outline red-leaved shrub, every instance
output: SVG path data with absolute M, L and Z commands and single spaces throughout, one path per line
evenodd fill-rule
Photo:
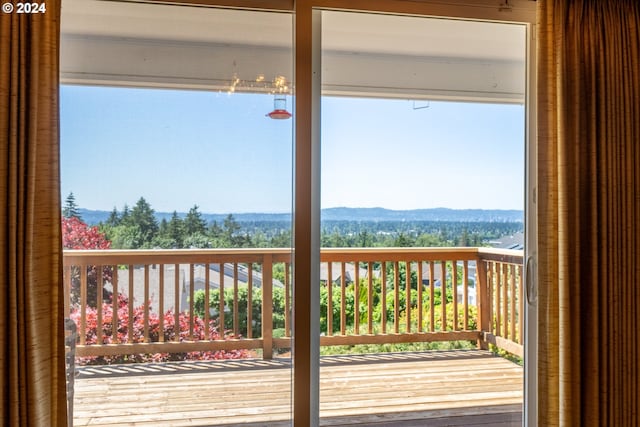
M 89 226 L 77 217 L 73 217 L 65 218 L 64 216 L 61 220 L 63 247 L 64 249 L 85 250 L 102 250 L 111 248 L 111 243 L 101 231 L 95 226 Z M 98 286 L 98 282 L 99 274 L 101 274 L 103 283 L 112 281 L 113 270 L 111 266 L 104 266 L 100 271 L 96 265 L 86 266 L 87 287 L 86 304 L 95 308 L 97 304 Z M 81 299 L 80 291 L 81 277 L 81 268 L 78 266 L 71 266 L 70 270 L 71 278 L 71 283 L 70 296 L 72 304 L 79 304 Z M 111 293 L 102 287 L 102 297 L 105 301 L 111 297 Z
M 183 353 L 165 353 L 78 357 L 77 363 L 85 365 L 95 365 L 144 362 L 157 362 L 181 360 L 211 360 L 248 358 L 248 350 L 221 350 L 219 351 L 202 351 Z M 210 322 L 209 332 L 206 330 L 204 321 L 194 313 L 193 337 L 189 336 L 190 319 L 189 314 L 185 312 L 179 313 L 179 324 L 176 332 L 175 316 L 173 311 L 169 310 L 163 315 L 163 332 L 165 342 L 174 341 L 177 332 L 179 341 L 197 341 L 207 339 L 215 340 L 239 338 L 227 332 L 222 339 L 214 322 Z M 129 343 L 129 333 L 128 326 L 129 320 L 128 299 L 120 294 L 118 299 L 117 318 L 117 329 L 115 337 L 112 328 L 113 312 L 112 303 L 104 303 L 102 309 L 102 344 Z M 96 308 L 86 307 L 86 320 L 85 343 L 89 345 L 98 343 L 98 313 Z M 144 342 L 144 305 L 134 306 L 133 313 L 133 326 L 131 342 L 136 343 Z M 150 342 L 159 342 L 160 332 L 160 316 L 149 308 L 148 326 Z M 80 309 L 76 307 L 70 313 L 80 332 L 81 313 Z

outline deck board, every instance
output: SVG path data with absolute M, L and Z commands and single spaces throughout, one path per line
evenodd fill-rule
M 321 426 L 369 425 L 382 427 L 409 426 L 520 426 L 523 379 L 522 367 L 484 351 L 462 351 L 430 352 L 322 357 L 321 362 Z M 125 426 L 284 426 L 290 424 L 291 402 L 291 362 L 285 358 L 271 361 L 252 360 L 156 364 L 109 367 L 82 367 L 75 385 L 74 426 Z

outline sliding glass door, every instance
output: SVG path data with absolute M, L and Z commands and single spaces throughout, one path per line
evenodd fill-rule
M 61 75 L 61 142 L 66 316 L 73 320 L 78 332 L 71 411 L 75 425 L 236 425 L 290 424 L 291 416 L 292 180 L 293 131 L 292 108 L 292 14 L 139 3 L 65 0 L 63 5 Z
M 321 148 L 320 361 L 320 423 L 444 423 L 463 426 L 473 422 L 515 426 L 522 424 L 524 333 L 525 170 L 527 30 L 524 25 L 362 13 L 321 11 Z

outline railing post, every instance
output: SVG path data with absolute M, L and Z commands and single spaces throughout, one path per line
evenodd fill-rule
M 265 254 L 263 259 L 262 284 L 262 304 L 261 315 L 263 354 L 263 359 L 272 359 L 273 347 L 273 314 L 272 273 L 273 263 L 271 254 Z
M 484 338 L 484 332 L 490 332 L 490 306 L 491 302 L 489 296 L 487 278 L 487 272 L 486 263 L 479 255 L 476 261 L 477 282 L 476 285 L 478 312 L 478 326 L 482 334 L 478 341 L 478 349 L 488 349 L 488 345 Z

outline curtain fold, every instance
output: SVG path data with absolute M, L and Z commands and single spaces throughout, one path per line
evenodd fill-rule
M 640 4 L 635 0 L 538 0 L 538 146 L 539 206 L 538 210 L 539 292 L 538 394 L 539 398 L 539 426 L 640 426 L 640 377 L 638 367 L 640 352 L 638 329 L 640 325 L 640 60 Z
M 59 131 L 58 93 L 59 71 L 58 61 L 60 4 L 58 0 L 46 0 L 46 12 L 37 14 L 0 13 L 0 181 L 0 229 L 2 248 L 0 255 L 0 273 L 3 277 L 0 287 L 0 376 L 2 383 L 0 390 L 0 426 L 63 426 L 67 424 L 65 387 L 60 218 Z

